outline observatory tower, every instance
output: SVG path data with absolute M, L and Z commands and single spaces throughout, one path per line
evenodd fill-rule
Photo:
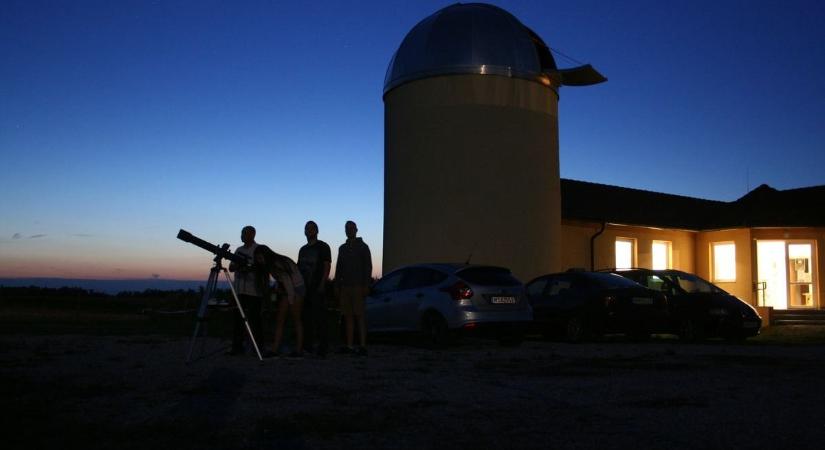
M 506 266 L 524 281 L 539 274 L 560 270 L 561 227 L 558 134 L 558 89 L 563 85 L 590 85 L 606 80 L 589 65 L 559 71 L 545 42 L 508 12 L 489 4 L 453 4 L 420 21 L 406 36 L 389 64 L 384 85 L 385 123 L 384 274 L 401 265 L 426 262 L 470 262 Z

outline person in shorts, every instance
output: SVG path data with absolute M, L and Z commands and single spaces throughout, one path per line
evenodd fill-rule
M 276 288 L 275 292 L 278 300 L 275 332 L 273 345 L 271 351 L 265 353 L 265 357 L 280 357 L 280 350 L 287 313 L 290 313 L 295 331 L 295 349 L 286 357 L 299 358 L 303 357 L 303 327 L 301 319 L 301 314 L 305 292 L 304 282 L 298 267 L 289 257 L 276 253 L 266 246 L 259 246 L 255 255 L 256 264 L 266 267 L 268 274 L 275 278 Z
M 366 356 L 365 298 L 372 283 L 372 265 L 370 249 L 357 234 L 357 225 L 352 221 L 347 221 L 345 225 L 346 242 L 339 247 L 336 264 L 335 285 L 337 295 L 344 318 L 346 333 L 346 346 L 342 350 L 347 353 Z M 359 348 L 354 348 L 354 328 L 357 324 L 359 332 Z

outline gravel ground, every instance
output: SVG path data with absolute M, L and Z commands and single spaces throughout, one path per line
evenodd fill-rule
M 203 357 L 186 366 L 183 361 L 189 340 L 168 337 L 4 336 L 0 338 L 0 380 L 5 448 L 147 448 L 151 446 L 186 448 L 520 448 L 821 448 L 825 437 L 825 387 L 825 346 L 742 345 L 718 343 L 687 345 L 667 340 L 638 343 L 616 341 L 577 345 L 531 340 L 516 348 L 504 348 L 491 341 L 468 339 L 443 351 L 390 342 L 372 345 L 368 358 L 338 355 L 317 359 L 257 361 L 253 356 L 233 357 L 221 353 L 226 343 L 208 338 Z

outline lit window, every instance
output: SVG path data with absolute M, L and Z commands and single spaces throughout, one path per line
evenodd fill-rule
M 713 243 L 712 247 L 713 259 L 713 269 L 714 281 L 718 281 L 731 282 L 736 280 L 736 267 L 735 244 L 731 242 L 725 243 Z
M 635 243 L 634 239 L 617 238 L 615 244 L 615 255 L 616 257 L 615 268 L 620 269 L 625 269 L 634 267 L 634 257 L 635 253 L 634 249 Z
M 653 241 L 652 246 L 652 269 L 657 270 L 671 269 L 671 242 L 665 241 Z

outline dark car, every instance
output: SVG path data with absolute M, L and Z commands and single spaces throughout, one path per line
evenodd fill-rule
M 366 301 L 366 320 L 368 333 L 407 332 L 421 332 L 431 344 L 441 345 L 462 332 L 469 332 L 494 335 L 502 344 L 516 345 L 521 342 L 532 318 L 532 312 L 525 295 L 523 284 L 505 268 L 490 266 L 458 264 L 417 264 L 396 269 L 384 276 L 374 284 Z
M 650 334 L 663 332 L 667 326 L 667 306 L 665 296 L 620 276 L 609 273 L 589 272 L 580 271 L 544 275 L 533 280 L 527 284 L 527 294 L 534 313 L 534 328 L 548 337 L 561 336 L 574 342 L 608 333 L 622 333 L 635 338 L 647 338 Z
M 663 293 L 667 296 L 671 321 L 670 326 L 671 332 L 686 340 L 700 340 L 710 337 L 718 337 L 736 340 L 758 335 L 762 324 L 762 319 L 752 306 L 709 282 L 693 274 L 674 270 L 628 269 L 611 271 L 649 288 Z

